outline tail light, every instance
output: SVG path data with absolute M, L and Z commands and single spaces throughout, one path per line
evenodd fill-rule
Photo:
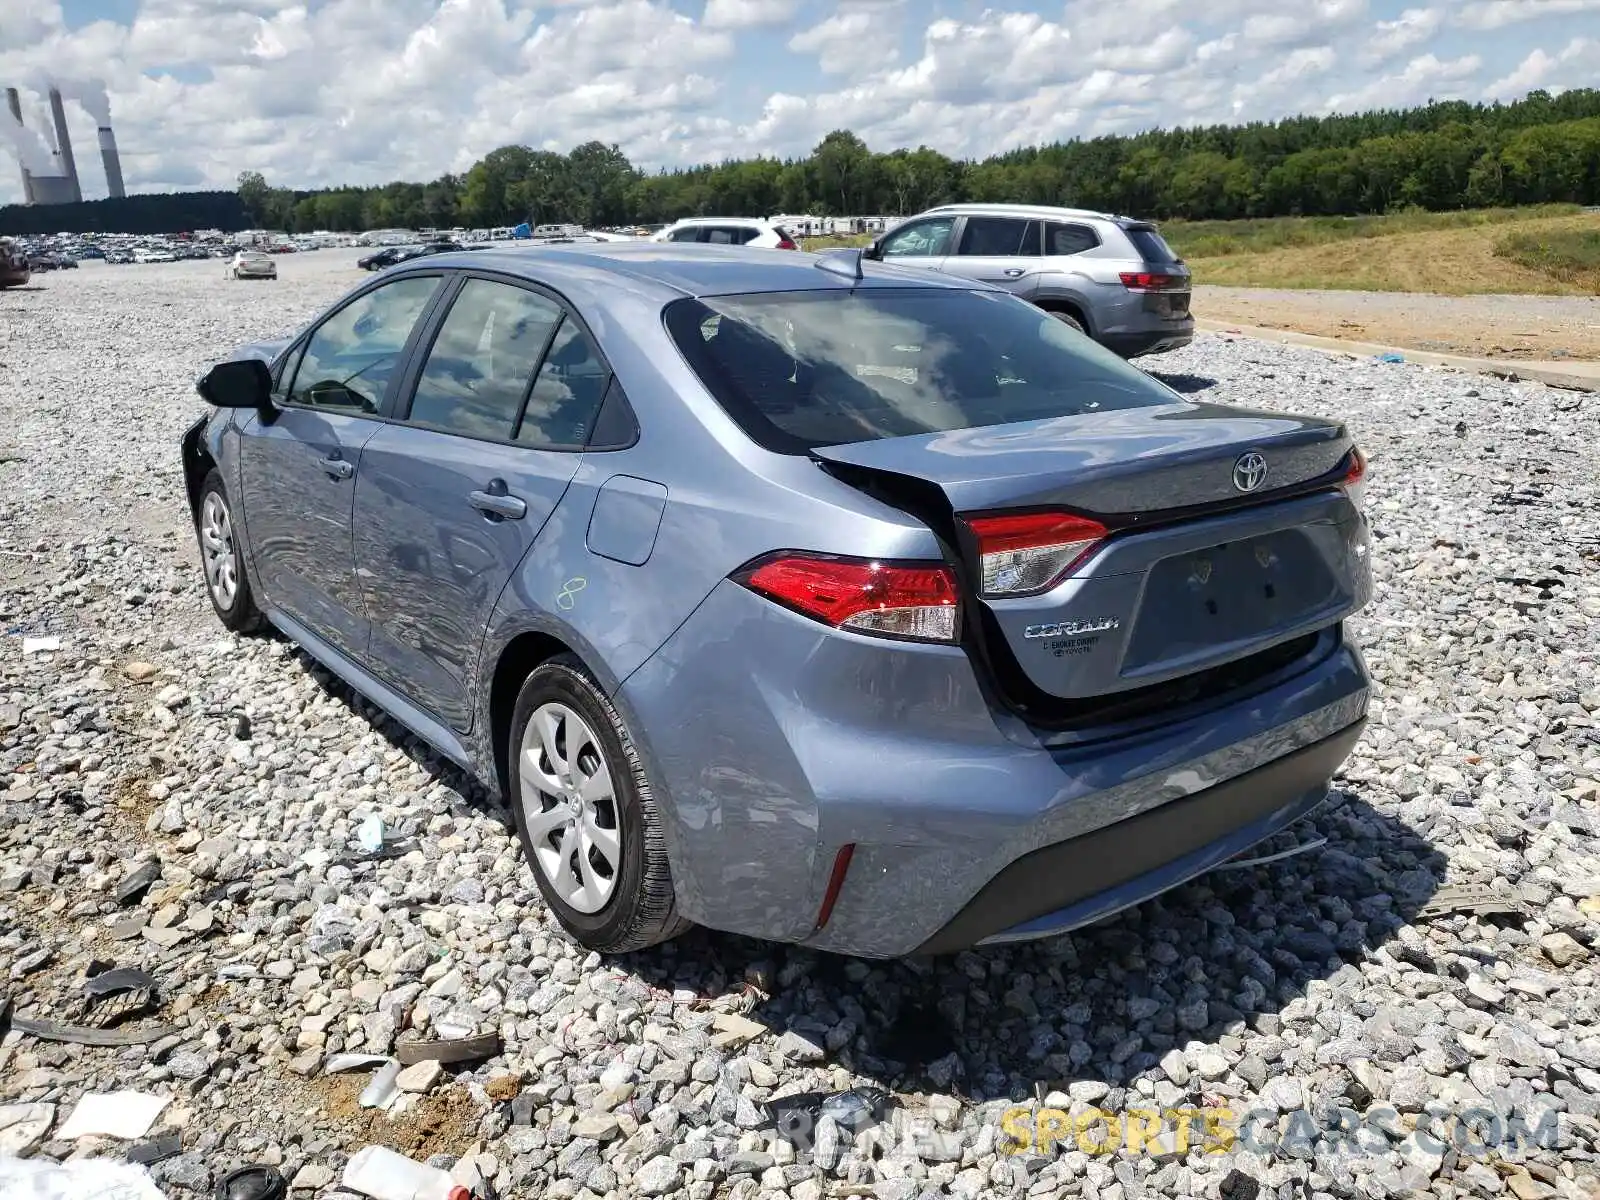
M 1129 291 L 1138 292 L 1180 290 L 1188 286 L 1188 276 L 1143 272 L 1122 272 L 1119 277 L 1122 283 Z
M 789 250 L 794 251 L 799 249 L 798 245 L 788 236 L 781 236 L 777 246 L 781 250 Z
M 820 555 L 783 554 L 767 560 L 735 577 L 744 586 L 786 607 L 828 625 L 858 633 L 904 640 L 955 643 L 958 629 L 957 585 L 951 570 L 941 563 L 898 564 Z
M 1109 532 L 1100 522 L 1069 513 L 1047 512 L 967 518 L 966 523 L 976 539 L 981 566 L 982 590 L 985 596 L 1019 596 L 1045 591 L 1060 581 L 1072 568 L 1088 556 Z
M 1343 489 L 1358 508 L 1362 507 L 1367 483 L 1368 465 L 1366 457 L 1358 447 L 1352 447 L 1348 469 L 1341 485 Z

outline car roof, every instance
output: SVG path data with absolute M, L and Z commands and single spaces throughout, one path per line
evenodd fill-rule
M 997 215 L 1050 218 L 1098 219 L 1112 221 L 1117 219 L 1114 215 L 1099 211 L 1055 206 L 1005 203 L 975 203 L 944 204 L 916 215 L 923 216 L 933 214 L 984 215 L 988 214 Z
M 564 294 L 596 296 L 601 285 L 622 285 L 645 292 L 661 303 L 680 297 L 790 291 L 816 291 L 858 288 L 924 288 L 932 290 L 1000 291 L 991 285 L 920 269 L 891 266 L 862 260 L 863 279 L 818 266 L 831 255 L 736 246 L 636 241 L 500 248 L 433 255 L 392 269 L 399 274 L 425 273 L 449 268 L 499 272 L 544 284 Z M 848 255 L 830 256 L 848 263 Z
M 697 216 L 682 219 L 673 223 L 669 228 L 681 226 L 707 224 L 724 224 L 747 225 L 761 227 L 768 227 L 772 223 L 763 218 L 741 217 Z

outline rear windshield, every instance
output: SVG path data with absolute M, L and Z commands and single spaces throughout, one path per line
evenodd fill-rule
M 1153 227 L 1141 226 L 1124 229 L 1127 236 L 1145 262 L 1166 264 L 1179 261 L 1178 257 L 1157 231 Z
M 1174 403 L 1172 393 L 1114 354 L 1035 307 L 1010 295 L 927 288 L 789 292 L 675 300 L 664 315 L 670 334 L 708 390 L 753 439 L 768 449 L 797 454 L 816 447 Z

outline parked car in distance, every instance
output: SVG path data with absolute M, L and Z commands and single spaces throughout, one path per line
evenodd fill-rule
M 1049 936 L 1087 924 L 1196 876 L 1316 809 L 1363 728 L 1370 680 L 1343 623 L 1371 598 L 1364 459 L 1341 423 L 1194 403 L 1016 296 L 957 276 L 823 255 L 618 243 L 442 255 L 403 264 L 359 285 L 294 337 L 239 350 L 198 384 L 213 409 L 182 436 L 182 462 L 208 593 L 222 624 L 239 632 L 270 623 L 439 752 L 507 797 L 533 874 L 554 918 L 584 946 L 615 953 L 666 940 L 691 924 L 861 956 L 892 957 Z
M 479 246 L 466 246 L 450 241 L 436 242 L 388 247 L 359 259 L 357 264 L 362 270 L 379 271 L 413 259 L 443 253 L 450 253 L 484 248 Z
M 870 259 L 929 269 L 1006 288 L 1126 358 L 1174 350 L 1192 342 L 1195 324 L 1190 310 L 1191 272 L 1149 222 L 1083 210 L 1014 204 L 963 204 L 941 206 L 916 215 L 876 238 L 865 253 Z
M 799 245 L 785 229 L 762 219 L 735 217 L 698 217 L 681 220 L 651 235 L 650 240 L 656 242 L 737 245 L 786 250 L 799 250 Z
M 228 265 L 228 276 L 233 279 L 277 279 L 277 270 L 275 260 L 271 256 L 260 251 L 241 249 L 235 253 Z
M 0 238 L 0 288 L 6 288 L 26 285 L 31 279 L 31 271 L 28 258 L 18 245 L 9 239 Z

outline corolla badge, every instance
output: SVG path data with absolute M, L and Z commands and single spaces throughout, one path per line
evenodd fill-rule
M 1042 638 L 1068 637 L 1114 630 L 1120 627 L 1120 619 L 1108 616 L 1081 620 L 1072 620 L 1027 626 L 1024 631 L 1024 637 L 1029 639 Z
M 1268 466 L 1264 457 L 1260 452 L 1251 450 L 1242 455 L 1236 460 L 1232 472 L 1233 485 L 1241 492 L 1248 493 L 1258 490 L 1264 483 L 1268 474 Z

